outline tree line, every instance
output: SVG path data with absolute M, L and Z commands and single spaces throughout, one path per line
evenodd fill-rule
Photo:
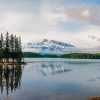
M 100 59 L 100 53 L 73 53 L 61 55 L 57 55 L 49 54 L 41 55 L 40 53 L 28 52 L 23 52 L 23 57 L 28 58 L 67 58 L 80 59 Z
M 23 57 L 22 49 L 21 44 L 21 38 L 16 36 L 17 35 L 12 35 L 14 34 L 9 35 L 8 31 L 5 35 L 5 37 L 1 32 L 0 39 L 0 62 L 21 62 Z
M 75 58 L 80 59 L 100 59 L 100 53 L 93 54 L 91 53 L 92 54 L 88 53 L 73 53 L 69 54 L 65 54 L 60 57 L 63 58 L 70 58 L 77 59 Z

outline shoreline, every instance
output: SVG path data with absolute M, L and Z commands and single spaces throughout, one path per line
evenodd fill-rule
M 0 65 L 19 65 L 17 64 L 25 65 L 27 63 L 25 62 L 0 62 Z

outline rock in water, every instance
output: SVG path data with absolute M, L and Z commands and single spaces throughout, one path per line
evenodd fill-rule
M 100 96 L 96 97 L 91 97 L 87 100 L 100 100 Z

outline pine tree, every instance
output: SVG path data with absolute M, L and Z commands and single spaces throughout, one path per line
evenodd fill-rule
M 9 61 L 9 55 L 10 57 L 9 52 L 10 52 L 9 45 L 9 33 L 7 32 L 5 40 L 5 44 L 4 53 L 5 56 L 3 57 L 5 57 L 7 62 Z
M 0 60 L 4 59 L 3 58 L 3 36 L 1 32 L 0 41 Z
M 14 45 L 15 43 L 15 58 L 17 62 L 18 60 L 18 55 L 19 57 L 18 53 L 19 49 L 18 39 L 15 35 L 14 39 L 15 37 Z
M 10 39 L 10 58 L 12 58 L 13 63 L 14 61 L 14 38 L 13 34 L 11 34 Z
M 3 36 L 1 32 L 0 43 L 0 49 L 3 50 Z
M 20 36 L 18 41 L 19 43 L 19 60 L 21 63 L 23 55 L 21 43 L 21 39 Z
M 21 40 L 20 36 L 19 39 L 19 51 L 22 52 Z

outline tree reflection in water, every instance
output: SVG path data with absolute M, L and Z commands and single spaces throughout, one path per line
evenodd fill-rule
M 18 89 L 20 89 L 21 81 L 22 72 L 23 68 L 21 65 L 2 65 L 4 66 L 0 65 L 0 84 L 1 92 L 2 94 L 5 88 L 7 96 L 9 93 L 10 92 L 12 92 Z

